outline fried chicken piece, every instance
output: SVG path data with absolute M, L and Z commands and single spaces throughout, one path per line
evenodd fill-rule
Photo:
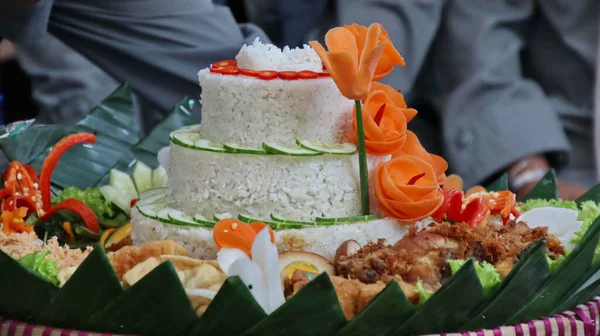
M 132 268 L 138 264 L 152 257 L 158 258 L 162 255 L 173 255 L 188 256 L 187 248 L 171 240 L 163 240 L 148 243 L 139 247 L 133 246 L 126 246 L 115 252 L 111 252 L 107 254 L 108 258 L 116 272 L 119 280 L 122 280 L 123 275 Z
M 486 225 L 475 229 L 464 223 L 441 223 L 430 226 L 418 232 L 414 228 L 402 239 L 392 246 L 386 245 L 383 239 L 368 244 L 352 256 L 341 256 L 335 263 L 337 274 L 346 278 L 359 280 L 365 283 L 376 283 L 388 276 L 393 277 L 397 275 L 406 282 L 413 284 L 420 280 L 433 287 L 437 287 L 451 274 L 446 260 L 472 258 L 479 261 L 485 261 L 500 267 L 499 272 L 504 276 L 513 268 L 522 250 L 532 243 L 540 239 L 546 239 L 546 245 L 551 257 L 564 254 L 564 249 L 556 237 L 549 234 L 547 228 L 541 227 L 531 229 L 524 223 L 517 223 L 513 221 L 503 226 Z

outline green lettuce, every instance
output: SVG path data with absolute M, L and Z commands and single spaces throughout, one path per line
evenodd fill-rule
M 501 281 L 500 275 L 497 271 L 495 267 L 491 264 L 485 261 L 481 262 L 475 262 L 474 264 L 477 275 L 480 281 L 486 295 L 490 293 Z M 447 261 L 450 266 L 452 274 L 453 276 L 466 262 L 466 260 L 449 260 Z
M 565 259 L 565 255 L 560 255 L 556 258 L 558 259 L 552 259 L 547 255 L 546 254 L 546 258 L 550 267 L 551 272 L 555 272 Z
M 68 187 L 59 195 L 52 200 L 52 204 L 57 204 L 69 198 L 73 198 L 84 202 L 99 218 L 113 218 L 121 211 L 113 203 L 105 199 L 99 188 L 94 187 L 83 190 L 73 187 Z
M 44 258 L 52 252 L 49 250 L 42 250 L 37 252 L 26 255 L 18 262 L 27 267 L 55 285 L 59 284 L 58 276 L 59 268 L 56 260 Z
M 418 307 L 424 304 L 433 294 L 434 293 L 429 292 L 423 288 L 423 281 L 419 280 L 416 285 L 415 290 L 419 297 Z
M 547 207 L 552 207 L 565 208 L 579 211 L 579 208 L 576 202 L 563 200 L 558 199 L 558 200 L 554 199 L 550 200 L 537 199 L 533 199 L 525 202 L 521 207 L 521 212 L 525 212 L 536 208 Z

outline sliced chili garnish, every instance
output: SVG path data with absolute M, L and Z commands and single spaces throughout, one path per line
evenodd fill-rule
M 132 199 L 130 202 L 130 207 L 132 207 L 136 205 L 138 201 L 138 199 Z
M 318 77 L 330 77 L 330 73 L 328 72 L 319 72 L 318 75 Z
M 25 170 L 27 171 L 31 179 L 34 183 L 39 183 L 39 177 L 37 172 L 35 168 L 31 165 L 24 165 Z
M 278 78 L 278 72 L 276 71 L 268 70 L 264 70 L 262 71 L 258 71 L 258 78 L 265 80 L 272 80 Z
M 87 143 L 95 143 L 96 139 L 95 135 L 88 133 L 77 133 L 68 136 L 59 141 L 45 159 L 42 165 L 39 186 L 41 194 L 44 212 L 50 210 L 51 204 L 51 196 L 50 192 L 51 176 L 61 156 L 70 148 L 78 144 Z M 96 223 L 97 225 L 97 218 Z
M 237 61 L 235 60 L 224 60 L 215 63 L 211 65 L 211 68 L 230 67 L 236 67 L 237 65 Z
M 318 73 L 310 70 L 303 70 L 298 72 L 297 71 L 298 78 L 303 79 L 312 79 L 317 78 L 319 77 Z
M 230 67 L 228 68 L 224 68 L 221 72 L 221 74 L 226 75 L 235 75 L 239 74 L 239 69 L 235 67 Z
M 225 69 L 227 69 L 227 67 L 219 67 L 217 68 L 210 68 L 209 71 L 213 73 L 217 73 L 222 74 Z
M 489 218 L 490 214 L 490 210 L 485 201 L 481 198 L 476 198 L 470 202 L 461 213 L 460 221 L 468 223 L 472 227 L 478 227 L 486 223 Z
M 444 189 L 443 194 L 449 198 L 448 207 L 446 211 L 446 215 L 448 219 L 456 221 L 461 221 L 462 204 L 463 204 L 464 195 L 462 191 L 454 189 Z
M 284 80 L 294 80 L 298 78 L 298 73 L 294 71 L 282 71 L 278 73 L 279 77 L 280 78 Z
M 40 218 L 42 222 L 46 221 L 59 210 L 67 210 L 72 212 L 76 214 L 80 217 L 87 228 L 92 231 L 98 233 L 99 231 L 99 227 L 98 220 L 94 212 L 83 202 L 73 198 L 69 198 L 51 208 Z
M 258 77 L 258 72 L 253 70 L 247 69 L 239 68 L 239 73 L 242 75 L 253 77 Z
M 422 173 L 417 175 L 416 175 L 411 178 L 408 182 L 407 185 L 413 185 L 418 182 L 418 180 L 425 176 L 426 174 L 427 173 Z
M 67 242 L 75 242 L 75 237 L 73 232 L 72 227 L 70 222 L 64 222 L 62 227 L 65 232 L 66 232 L 67 236 L 66 238 Z
M 386 106 L 386 103 L 382 104 L 375 116 L 373 120 L 377 125 L 378 126 L 379 126 L 383 117 Z
M 32 212 L 37 213 L 37 208 L 36 203 L 31 200 L 30 198 L 22 196 L 12 196 L 7 198 L 3 202 L 3 211 L 13 211 L 19 208 L 24 208 L 28 209 L 28 214 Z

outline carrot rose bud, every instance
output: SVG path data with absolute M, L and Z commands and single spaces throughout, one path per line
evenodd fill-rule
M 432 166 L 424 160 L 412 155 L 403 155 L 389 161 L 379 164 L 376 170 L 375 179 L 375 193 L 380 205 L 381 211 L 386 215 L 401 221 L 414 222 L 426 218 L 435 212 L 445 200 L 438 184 L 436 174 Z
M 440 156 L 428 153 L 422 146 L 416 135 L 410 131 L 406 131 L 406 140 L 404 146 L 398 151 L 393 154 L 392 159 L 404 155 L 412 155 L 424 160 L 432 166 L 435 172 L 438 184 L 444 183 L 446 179 L 446 175 L 445 173 L 448 168 L 448 163 Z M 461 179 L 460 187 L 455 189 L 462 190 L 462 181 Z

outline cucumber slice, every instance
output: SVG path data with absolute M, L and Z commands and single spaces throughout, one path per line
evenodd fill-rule
M 166 196 L 168 192 L 168 189 L 165 187 L 161 187 L 163 188 L 157 188 L 151 189 L 139 194 L 139 200 L 143 200 L 150 197 L 155 195 L 159 195 Z
M 317 223 L 315 222 L 296 220 L 290 219 L 286 219 L 280 216 L 273 214 L 269 215 L 273 221 L 278 223 L 291 224 L 298 224 L 308 226 L 313 225 L 317 225 Z
M 354 216 L 334 218 L 317 217 L 316 220 L 317 225 L 326 225 L 326 223 L 353 223 L 369 221 L 378 219 L 376 215 L 367 215 L 363 216 Z
M 215 227 L 213 226 L 217 223 L 216 222 L 209 219 L 208 219 L 200 214 L 196 214 L 193 218 L 194 221 L 201 226 L 210 227 Z
M 140 205 L 157 204 L 162 204 L 166 203 L 166 195 L 160 194 L 156 194 L 140 200 L 136 204 L 142 206 Z
M 152 188 L 152 169 L 144 163 L 140 161 L 137 161 L 134 166 L 132 174 L 133 180 L 135 184 L 138 194 L 148 190 Z
M 199 226 L 199 224 L 198 223 L 194 221 L 192 217 L 187 215 L 181 211 L 173 209 L 168 212 L 168 217 L 174 224 L 188 226 Z
M 298 147 L 294 145 L 283 145 L 272 143 L 263 143 L 263 147 L 268 153 L 284 155 L 289 156 L 318 156 L 323 154 L 323 153 Z
M 169 224 L 175 224 L 174 221 L 169 218 L 169 212 L 176 209 L 173 209 L 169 207 L 165 207 L 157 211 L 156 218 L 157 219 L 162 222 Z
M 157 218 L 158 211 L 162 210 L 164 208 L 164 204 L 156 203 L 154 204 L 141 205 L 137 206 L 137 207 L 140 213 L 144 216 L 148 218 L 154 219 L 158 219 Z
M 172 142 L 181 146 L 187 147 L 190 148 L 195 148 L 194 144 L 196 140 L 200 139 L 200 135 L 198 133 L 186 132 L 179 132 L 175 131 L 170 134 L 170 138 Z
M 237 219 L 241 221 L 242 222 L 246 223 L 261 222 L 265 223 L 269 220 L 261 219 L 259 218 L 251 215 L 245 214 L 238 214 Z
M 263 148 L 257 148 L 240 145 L 232 143 L 224 143 L 223 146 L 226 151 L 231 153 L 252 154 L 263 154 L 263 155 L 267 153 Z
M 352 143 L 343 143 L 339 144 L 325 143 L 317 141 L 301 140 L 297 140 L 296 142 L 299 147 L 327 154 L 342 155 L 352 155 L 357 151 L 357 147 Z
M 105 199 L 114 204 L 120 209 L 128 215 L 129 215 L 131 210 L 130 203 L 131 205 L 131 200 L 128 201 L 126 197 L 115 187 L 109 185 L 105 185 L 100 188 L 100 190 L 103 195 Z
M 214 152 L 224 152 L 226 151 L 222 144 L 217 143 L 210 141 L 206 139 L 199 139 L 194 142 L 194 146 L 193 148 L 195 149 Z
M 235 216 L 229 213 L 219 213 L 214 215 L 213 217 L 215 221 L 219 221 L 223 219 L 231 218 L 235 218 Z
M 266 224 L 270 226 L 273 230 L 277 230 L 296 229 L 301 229 L 305 227 L 306 225 L 295 223 L 286 223 L 270 221 L 264 221 L 265 223 Z
M 161 188 L 166 186 L 168 179 L 166 170 L 161 166 L 158 166 L 152 173 L 152 187 L 155 188 Z
M 130 200 L 138 198 L 138 194 L 134 182 L 129 175 L 125 173 L 115 169 L 111 169 L 110 174 L 110 178 L 109 185 L 113 186 L 123 193 L 125 197 L 126 197 Z

